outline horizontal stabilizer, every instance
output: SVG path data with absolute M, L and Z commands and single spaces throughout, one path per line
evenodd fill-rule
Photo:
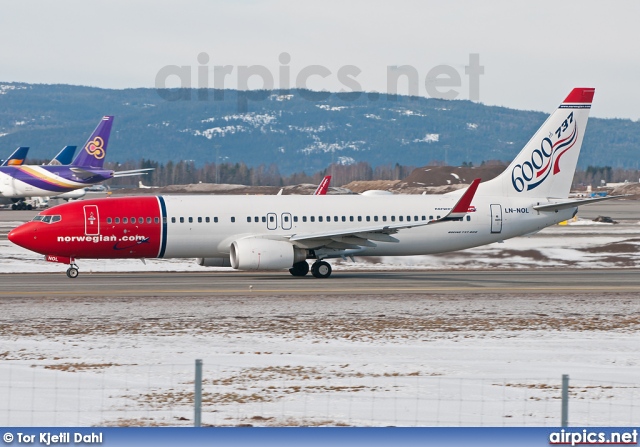
M 576 200 L 559 202 L 533 206 L 533 209 L 537 211 L 557 211 L 565 209 L 572 208 L 591 203 L 593 203 L 611 199 L 625 197 L 629 195 L 616 195 L 614 196 L 600 197 L 596 198 L 584 199 L 580 199 Z
M 148 174 L 149 171 L 152 171 L 156 168 L 143 168 L 145 169 L 140 169 L 121 171 L 115 171 L 113 177 L 115 178 L 129 176 L 140 175 L 144 175 Z
M 73 165 L 70 169 L 77 177 L 86 180 L 96 176 L 96 173 L 79 167 L 74 167 Z

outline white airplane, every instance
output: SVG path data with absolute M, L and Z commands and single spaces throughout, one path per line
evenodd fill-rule
M 580 205 L 607 199 L 612 197 L 581 200 L 568 199 L 594 93 L 593 88 L 575 88 L 546 121 L 502 174 L 482 184 L 478 178 L 466 190 L 440 195 L 409 195 L 267 196 L 147 196 L 99 199 L 65 204 L 40 212 L 33 220 L 11 231 L 7 237 L 15 244 L 45 255 L 47 260 L 69 264 L 67 276 L 78 276 L 77 258 L 208 258 L 210 265 L 228 266 L 243 270 L 288 269 L 293 276 L 305 276 L 309 270 L 308 258 L 314 260 L 311 271 L 316 278 L 328 278 L 332 271 L 327 259 L 360 256 L 395 256 L 431 254 L 466 249 L 532 233 L 573 217 Z

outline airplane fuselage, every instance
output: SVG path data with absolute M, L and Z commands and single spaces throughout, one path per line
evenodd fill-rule
M 80 168 L 72 166 L 51 166 L 24 165 L 20 166 L 12 166 L 0 167 L 0 196 L 10 198 L 17 198 L 43 196 L 51 196 L 83 188 L 112 178 L 114 174 L 111 170 L 88 168 Z
M 74 258 L 229 258 L 232 242 L 247 238 L 272 239 L 282 241 L 294 240 L 293 245 L 309 251 L 318 250 L 317 257 L 326 258 L 346 255 L 367 256 L 419 255 L 466 249 L 534 232 L 572 217 L 578 208 L 572 208 L 555 212 L 537 212 L 532 207 L 541 201 L 504 197 L 476 196 L 466 216 L 462 219 L 428 224 L 448 213 L 459 196 L 399 196 L 333 196 L 329 199 L 321 196 L 186 196 L 147 197 L 98 199 L 60 205 L 42 212 L 40 216 L 61 216 L 56 222 L 33 221 L 12 232 L 12 240 L 21 239 L 20 244 L 40 253 Z M 367 228 L 400 223 L 417 225 L 390 235 L 395 241 L 377 240 L 373 234 L 368 245 L 349 248 L 349 238 L 331 237 L 294 241 L 297 235 L 313 235 L 345 230 L 367 234 Z M 334 254 L 331 244 L 338 244 Z

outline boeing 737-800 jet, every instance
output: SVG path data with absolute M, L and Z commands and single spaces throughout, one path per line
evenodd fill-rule
M 441 253 L 469 248 L 535 232 L 575 216 L 578 206 L 603 199 L 572 200 L 568 197 L 586 127 L 594 88 L 575 88 L 546 121 L 503 173 L 492 180 L 482 183 L 477 178 L 467 190 L 441 195 L 230 196 L 172 196 L 108 198 L 64 204 L 41 212 L 33 220 L 11 231 L 7 237 L 18 245 L 42 254 L 50 261 L 70 264 L 67 275 L 74 278 L 78 275 L 77 258 L 207 258 L 209 265 L 229 266 L 244 270 L 288 269 L 293 276 L 305 276 L 309 270 L 308 258 L 315 260 L 311 268 L 314 277 L 323 278 L 330 277 L 331 267 L 326 259 L 360 256 L 396 256 Z

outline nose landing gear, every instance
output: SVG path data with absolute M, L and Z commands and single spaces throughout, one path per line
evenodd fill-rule
M 71 263 L 69 268 L 67 269 L 66 273 L 68 277 L 72 279 L 77 278 L 79 274 L 79 270 L 77 265 L 75 263 Z

